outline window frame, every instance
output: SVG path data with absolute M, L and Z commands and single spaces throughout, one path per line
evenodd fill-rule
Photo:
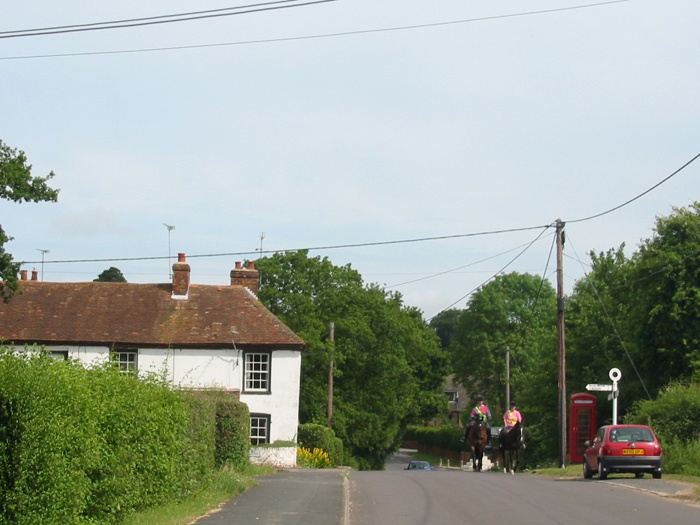
M 129 373 L 134 374 L 138 373 L 138 359 L 139 353 L 138 349 L 115 349 L 110 351 L 110 361 L 118 367 L 120 372 L 127 374 Z M 126 360 L 123 359 L 124 356 L 128 356 Z M 129 358 L 133 357 L 133 359 Z
M 271 418 L 270 414 L 255 413 L 251 413 L 249 419 L 249 439 L 251 446 L 258 446 L 270 443 L 270 434 Z M 263 429 L 264 436 L 260 436 L 260 429 Z M 254 425 L 254 420 L 257 420 L 258 424 Z M 259 422 L 265 422 L 262 427 Z
M 244 351 L 243 382 L 243 392 L 249 394 L 270 394 L 271 390 L 272 358 L 272 352 L 268 351 Z M 266 358 L 265 364 L 262 361 L 250 361 L 253 356 Z M 253 369 L 254 365 L 260 365 L 264 364 L 264 370 L 258 369 Z M 250 377 L 254 374 L 261 376 L 259 377 Z M 263 386 L 254 386 L 259 383 Z

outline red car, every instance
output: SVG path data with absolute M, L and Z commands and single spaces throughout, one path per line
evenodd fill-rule
M 660 479 L 662 474 L 663 451 L 659 441 L 651 428 L 644 425 L 608 425 L 600 428 L 592 442 L 586 442 L 587 447 L 584 453 L 583 474 L 584 478 L 590 479 L 597 471 L 600 480 L 605 480 L 610 473 L 634 473 L 637 478 L 642 478 L 645 473 L 650 473 L 656 479 Z

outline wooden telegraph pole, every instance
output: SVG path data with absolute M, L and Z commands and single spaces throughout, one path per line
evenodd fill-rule
M 327 416 L 327 427 L 332 429 L 333 401 L 333 384 L 334 362 L 334 323 L 330 322 L 330 335 L 331 351 L 328 374 L 328 393 Z
M 560 434 L 560 464 L 563 469 L 566 465 L 567 461 L 566 455 L 567 447 L 567 400 L 566 385 L 565 318 L 565 306 L 563 278 L 563 248 L 565 240 L 564 237 L 564 223 L 559 219 L 556 220 L 557 270 L 557 315 L 559 362 L 559 378 L 558 382 L 559 390 L 559 412 Z

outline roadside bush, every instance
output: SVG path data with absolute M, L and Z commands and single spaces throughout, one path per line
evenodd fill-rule
M 220 397 L 215 400 L 216 406 L 216 450 L 215 457 L 217 468 L 227 465 L 240 470 L 249 465 L 249 458 L 250 442 L 249 433 L 250 417 L 247 405 L 230 396 Z
M 344 460 L 344 453 L 342 440 L 336 436 L 332 429 L 318 424 L 307 423 L 299 425 L 298 430 L 298 445 L 309 450 L 317 448 L 328 453 L 332 466 L 338 466 L 342 464 L 349 465 Z
M 190 494 L 214 472 L 215 433 L 215 403 L 199 401 L 188 393 L 172 389 L 155 378 L 140 379 L 133 375 L 121 373 L 111 365 L 87 369 L 73 361 L 58 361 L 36 348 L 18 351 L 3 347 L 0 351 L 0 516 L 0 525 L 117 524 L 130 512 L 183 498 Z
M 643 400 L 636 403 L 625 418 L 625 423 L 632 423 L 645 424 L 651 426 L 663 442 L 675 439 L 687 444 L 700 439 L 700 429 L 698 425 L 697 417 L 700 412 L 700 385 L 696 384 L 685 385 L 673 384 L 660 391 L 658 397 L 653 400 Z

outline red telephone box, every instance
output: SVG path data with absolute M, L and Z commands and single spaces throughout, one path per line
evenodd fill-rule
M 585 442 L 594 438 L 597 430 L 596 411 L 596 395 L 585 393 L 578 393 L 571 396 L 570 415 L 570 434 L 569 443 L 570 463 L 584 463 L 583 453 L 586 447 Z

